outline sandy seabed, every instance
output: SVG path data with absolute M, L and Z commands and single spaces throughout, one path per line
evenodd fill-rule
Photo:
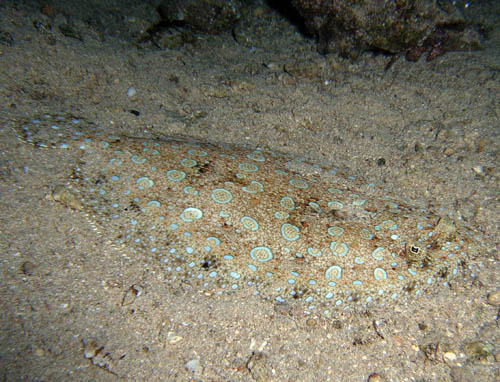
M 385 72 L 388 56 L 365 54 L 353 64 L 333 55 L 319 56 L 312 40 L 306 39 L 284 20 L 277 18 L 269 33 L 281 36 L 267 49 L 242 47 L 229 35 L 202 37 L 175 50 L 142 49 L 115 38 L 104 39 L 85 29 L 83 41 L 35 26 L 34 19 L 47 20 L 35 8 L 4 7 L 0 16 L 0 24 L 14 39 L 0 44 L 0 194 L 1 200 L 0 251 L 0 375 L 2 381 L 117 381 L 364 381 L 374 372 L 387 381 L 500 381 L 498 305 L 488 303 L 488 295 L 499 291 L 498 227 L 500 220 L 500 31 L 493 31 L 483 51 L 448 53 L 432 61 L 411 63 L 401 58 Z M 120 134 L 161 137 L 179 135 L 215 143 L 264 148 L 337 167 L 380 187 L 388 187 L 401 200 L 465 222 L 483 245 L 471 263 L 477 271 L 474 280 L 454 283 L 397 309 L 368 311 L 361 314 L 338 313 L 333 319 L 318 318 L 241 293 L 222 297 L 206 291 L 174 288 L 153 271 L 108 247 L 105 238 L 98 237 L 84 216 L 50 199 L 52 189 L 63 182 L 74 157 L 69 152 L 36 149 L 16 139 L 14 123 L 41 113 L 69 113 L 86 118 Z M 126 91 L 133 86 L 137 93 L 130 97 Z

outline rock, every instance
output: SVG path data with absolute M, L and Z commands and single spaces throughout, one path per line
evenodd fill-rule
M 32 276 L 34 273 L 36 267 L 32 262 L 28 261 L 27 261 L 23 263 L 21 269 L 24 275 L 28 276 Z
M 500 291 L 496 291 L 489 294 L 488 295 L 487 300 L 488 304 L 493 305 L 500 305 Z
M 96 339 L 92 338 L 89 339 L 83 342 L 84 347 L 83 352 L 84 350 L 84 358 L 88 359 L 92 359 L 97 356 L 97 354 L 103 350 L 104 346 L 100 345 Z
M 128 97 L 132 97 L 136 95 L 137 93 L 137 92 L 134 86 L 130 86 L 127 91 L 127 95 Z
M 445 1 L 419 0 L 420 1 L 400 0 L 388 2 L 384 0 L 361 0 L 354 3 L 346 0 L 333 1 L 327 0 L 292 0 L 292 4 L 304 19 L 307 28 L 318 37 L 319 49 L 322 53 L 337 52 L 344 56 L 355 58 L 362 52 L 366 50 L 376 50 L 394 54 L 401 53 L 422 45 L 420 53 L 433 48 L 439 43 L 440 50 L 432 49 L 433 55 L 441 54 L 447 48 L 440 45 L 451 40 L 454 48 L 461 46 L 467 41 L 471 40 L 470 47 L 476 46 L 478 38 L 468 30 L 466 39 L 458 36 L 466 27 L 466 23 L 462 15 L 454 3 Z M 443 34 L 441 30 L 453 30 L 453 38 L 450 40 L 447 33 Z M 412 51 L 411 57 L 415 60 L 419 59 L 419 54 L 415 55 L 416 51 Z M 427 46 L 423 45 L 428 37 Z
M 369 382 L 384 382 L 385 380 L 380 374 L 376 373 L 371 373 L 367 380 Z
M 2 44 L 11 47 L 9 46 L 13 46 L 14 42 L 14 39 L 11 33 L 8 32 L 3 30 L 0 30 L 0 44 Z
M 189 361 L 185 364 L 185 368 L 189 371 L 195 375 L 201 375 L 202 369 L 200 361 L 198 359 L 194 359 Z
M 443 353 L 443 358 L 447 361 L 452 362 L 457 360 L 457 356 L 454 352 L 450 351 Z

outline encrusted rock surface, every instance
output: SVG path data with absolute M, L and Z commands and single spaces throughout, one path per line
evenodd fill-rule
M 405 0 L 388 1 L 382 0 L 361 0 L 356 2 L 339 0 L 292 0 L 293 5 L 303 17 L 309 30 L 316 35 L 319 41 L 319 51 L 324 52 L 337 52 L 349 57 L 356 57 L 363 51 L 369 49 L 392 53 L 399 53 L 404 52 L 422 43 L 434 32 L 437 27 L 464 30 L 466 23 L 460 11 L 449 1 L 419 0 L 415 1 Z

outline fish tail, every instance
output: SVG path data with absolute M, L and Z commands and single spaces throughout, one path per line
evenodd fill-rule
M 68 114 L 65 115 L 61 114 L 57 115 L 45 114 L 38 117 L 25 120 L 15 125 L 16 135 L 23 141 L 38 147 L 58 149 L 73 148 L 86 148 L 82 144 L 87 140 L 103 135 L 103 129 L 99 126 Z

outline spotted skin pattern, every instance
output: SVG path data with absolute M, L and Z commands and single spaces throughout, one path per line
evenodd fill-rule
M 20 123 L 17 127 L 22 140 L 40 147 L 66 149 L 76 153 L 78 164 L 74 169 L 59 199 L 72 199 L 66 205 L 84 212 L 103 235 L 130 255 L 150 261 L 157 261 L 168 279 L 188 282 L 218 293 L 234 293 L 248 287 L 265 299 L 300 303 L 307 310 L 329 314 L 337 309 L 389 307 L 406 302 L 432 289 L 447 286 L 449 280 L 461 274 L 461 268 L 472 255 L 472 235 L 462 227 L 456 227 L 451 221 L 393 199 L 384 191 L 334 169 L 311 165 L 263 150 L 223 149 L 208 144 L 184 142 L 179 140 L 158 140 L 109 135 L 98 125 L 64 115 L 46 115 Z

